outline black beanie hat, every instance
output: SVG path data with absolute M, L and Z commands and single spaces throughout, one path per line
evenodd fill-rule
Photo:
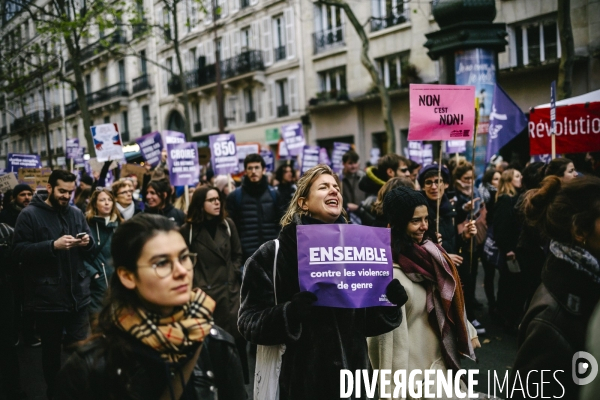
M 408 223 L 409 220 L 413 217 L 415 208 L 419 206 L 427 206 L 428 204 L 424 196 L 416 190 L 404 187 L 397 187 L 386 194 L 383 204 L 383 212 L 388 222 L 393 226 L 401 226 Z
M 86 174 L 85 174 L 81 177 L 80 181 L 84 183 L 91 186 L 94 182 L 94 179 L 90 176 Z
M 12 195 L 15 199 L 18 195 L 20 193 L 23 191 L 30 191 L 33 195 L 34 191 L 29 185 L 25 184 L 19 184 L 14 187 Z
M 424 185 L 424 182 L 427 177 L 426 175 L 433 176 L 433 173 L 430 171 L 435 171 L 435 176 L 439 175 L 438 174 L 439 168 L 439 164 L 430 164 L 422 169 L 419 174 L 418 178 L 419 184 L 423 189 Z M 441 174 L 442 178 L 445 183 L 450 183 L 450 174 L 448 168 L 442 165 Z

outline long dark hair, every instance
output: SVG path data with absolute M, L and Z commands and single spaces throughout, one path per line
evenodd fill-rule
M 171 201 L 171 192 L 172 192 L 169 180 L 167 179 L 158 179 L 152 180 L 148 183 L 148 188 L 153 188 L 156 192 L 158 196 L 162 199 L 161 204 L 158 208 L 169 205 Z
M 203 185 L 195 190 L 192 197 L 188 211 L 186 222 L 193 224 L 199 224 L 206 220 L 206 213 L 204 206 L 208 192 L 212 190 L 216 191 L 219 197 L 221 204 L 220 214 L 217 218 L 222 221 L 225 217 L 223 199 L 222 193 L 215 187 L 207 185 Z
M 548 163 L 545 172 L 545 176 L 557 176 L 561 179 L 563 177 L 569 164 L 574 162 L 567 158 L 560 158 L 556 158 Z
M 138 359 L 129 340 L 126 339 L 114 322 L 114 310 L 123 307 L 137 308 L 143 306 L 135 290 L 128 289 L 122 284 L 116 271 L 112 276 L 103 307 L 99 315 L 96 333 L 91 339 L 97 339 L 102 336 L 106 338 L 104 342 L 106 353 L 106 387 L 110 399 L 139 399 L 139 393 L 131 393 L 130 384 Z M 137 276 L 137 262 L 146 243 L 160 233 L 166 233 L 179 230 L 175 224 L 166 217 L 154 214 L 141 213 L 120 225 L 114 233 L 111 245 L 111 252 L 116 270 L 122 268 Z

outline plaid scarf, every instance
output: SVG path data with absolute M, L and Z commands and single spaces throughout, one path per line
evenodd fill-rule
M 113 318 L 116 326 L 136 339 L 160 353 L 161 358 L 170 363 L 177 363 L 199 344 L 209 332 L 213 324 L 212 313 L 215 307 L 215 301 L 200 289 L 194 289 L 191 294 L 190 301 L 184 305 L 169 317 L 162 317 L 141 308 L 119 307 L 114 310 Z
M 598 260 L 593 255 L 583 248 L 575 245 L 568 245 L 555 241 L 551 241 L 550 246 L 550 250 L 555 257 L 565 261 L 576 270 L 584 274 L 596 284 L 600 284 L 600 266 Z
M 440 246 L 426 239 L 421 245 L 413 244 L 411 251 L 406 254 L 400 254 L 398 262 L 402 270 L 411 281 L 423 284 L 426 290 L 426 307 L 431 325 L 440 339 L 443 357 L 449 369 L 456 371 L 460 368 L 460 356 L 467 356 L 475 361 L 475 356 L 467 329 L 464 298 L 458 274 L 451 260 Z

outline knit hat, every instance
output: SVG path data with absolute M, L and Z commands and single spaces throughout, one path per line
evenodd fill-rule
M 418 177 L 419 184 L 423 189 L 424 185 L 424 182 L 426 178 L 434 175 L 432 171 L 435 171 L 435 176 L 439 175 L 438 174 L 439 168 L 439 164 L 430 164 L 422 169 Z M 442 166 L 441 173 L 442 178 L 445 183 L 449 183 L 450 179 L 450 174 L 448 169 L 444 166 Z
M 388 222 L 392 225 L 396 225 L 401 226 L 408 223 L 409 220 L 413 217 L 415 208 L 419 206 L 427 206 L 428 204 L 424 196 L 416 190 L 400 186 L 395 188 L 386 194 L 383 204 L 383 212 Z
M 94 182 L 93 178 L 90 176 L 86 174 L 81 177 L 80 181 L 88 185 L 92 186 Z
M 25 184 L 19 184 L 14 187 L 12 196 L 14 197 L 12 198 L 16 198 L 19 194 L 20 193 L 24 191 L 30 191 L 33 195 L 34 191 L 29 185 Z

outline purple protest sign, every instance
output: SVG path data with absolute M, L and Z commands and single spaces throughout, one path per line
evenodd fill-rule
M 266 172 L 273 172 L 274 170 L 274 156 L 272 151 L 268 150 L 262 150 L 261 149 L 260 154 L 262 156 L 266 166 L 265 169 Z
M 199 168 L 197 144 L 193 142 L 185 142 L 187 143 L 171 144 L 167 145 L 169 173 L 170 181 L 173 186 L 185 186 L 194 185 L 199 182 Z
M 76 167 L 79 167 L 84 166 L 85 162 L 84 157 L 85 151 L 85 147 L 80 147 L 76 149 L 75 150 L 73 154 L 73 161 Z
M 351 149 L 351 144 L 347 143 L 334 142 L 333 146 L 332 157 L 332 168 L 335 173 L 340 174 L 343 172 L 343 161 L 342 159 L 344 154 Z
M 391 306 L 385 295 L 387 285 L 392 281 L 392 260 L 389 228 L 376 228 L 350 224 L 320 224 L 316 225 L 297 225 L 298 269 L 300 290 L 313 292 L 318 299 L 315 305 L 322 306 L 348 308 L 359 308 L 377 306 Z
M 293 123 L 293 124 L 282 125 L 282 131 L 281 135 L 285 143 L 288 150 L 289 155 L 296 156 L 301 154 L 306 143 L 302 130 L 302 125 L 299 123 Z
M 165 130 L 162 133 L 165 148 L 168 144 L 178 144 L 185 143 L 186 141 L 185 134 L 181 132 Z
M 320 146 L 304 146 L 302 156 L 302 160 L 301 173 L 303 174 L 311 168 L 319 164 L 319 160 Z
M 70 159 L 73 159 L 76 155 L 80 146 L 79 143 L 79 139 L 73 138 L 69 139 L 66 139 L 66 157 Z
M 433 145 L 431 144 L 423 144 L 422 147 L 422 165 L 423 167 L 429 165 L 433 163 Z
M 136 139 L 136 142 L 139 146 L 142 154 L 147 163 L 154 167 L 159 164 L 161 157 L 161 152 L 163 148 L 163 141 L 160 132 L 153 132 Z
M 331 164 L 328 153 L 326 148 L 322 147 L 319 152 L 319 164 L 324 164 L 330 166 Z
M 238 159 L 235 135 L 230 133 L 231 134 L 225 134 L 211 135 L 209 138 L 209 145 L 211 153 L 211 165 L 215 175 L 228 174 L 234 174 L 238 172 Z
M 8 153 L 7 162 L 7 172 L 13 172 L 18 173 L 19 168 L 41 168 L 42 166 L 40 156 L 36 154 L 24 154 Z
M 422 157 L 423 149 L 423 145 L 422 141 L 409 141 L 408 143 L 407 154 L 409 159 L 419 164 L 422 164 L 423 160 L 423 155 Z
M 445 149 L 447 154 L 461 153 L 466 152 L 467 148 L 466 145 L 466 141 L 462 140 L 448 140 L 450 141 L 446 141 L 446 149 Z

